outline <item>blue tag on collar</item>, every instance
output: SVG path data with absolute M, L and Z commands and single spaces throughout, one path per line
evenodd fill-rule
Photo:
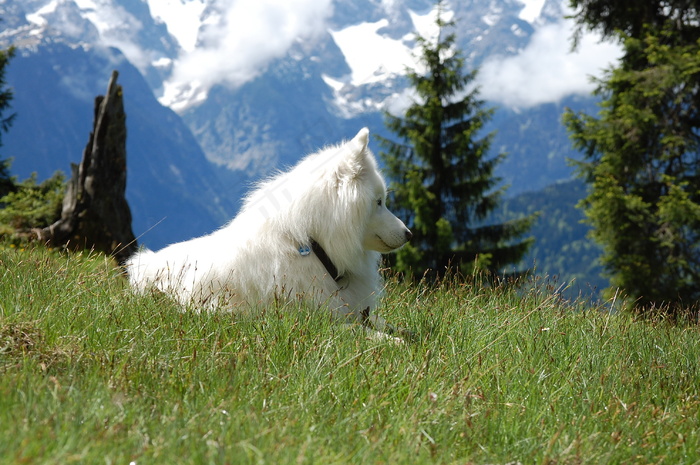
M 301 256 L 307 256 L 311 253 L 311 249 L 310 246 L 306 245 L 301 245 L 298 250 Z

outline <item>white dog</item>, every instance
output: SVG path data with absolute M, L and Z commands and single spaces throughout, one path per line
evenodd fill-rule
M 379 269 L 380 254 L 398 249 L 411 238 L 411 231 L 385 206 L 386 186 L 379 172 L 375 158 L 367 147 L 369 132 L 365 127 L 350 141 L 306 157 L 291 170 L 262 183 L 247 197 L 239 214 L 229 224 L 209 235 L 171 245 L 157 252 L 142 250 L 129 259 L 126 264 L 131 285 L 138 290 L 155 287 L 175 297 L 185 306 L 216 308 L 246 307 L 259 309 L 280 297 L 301 297 L 319 306 L 327 306 L 337 321 L 362 323 L 379 331 L 393 332 L 382 318 L 373 314 L 382 285 Z

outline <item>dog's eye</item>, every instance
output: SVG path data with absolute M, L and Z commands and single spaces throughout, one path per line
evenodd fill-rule
M 383 201 L 381 198 L 377 200 L 377 204 L 378 206 L 382 206 Z

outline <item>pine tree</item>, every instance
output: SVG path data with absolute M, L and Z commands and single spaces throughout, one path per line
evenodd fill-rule
M 700 96 L 700 28 L 698 24 L 698 2 L 676 1 L 627 3 L 598 0 L 571 1 L 571 6 L 580 8 L 575 16 L 580 26 L 600 30 L 607 36 L 621 41 L 625 52 L 620 63 L 598 81 L 597 95 L 602 99 L 597 117 L 567 111 L 564 120 L 575 144 L 584 154 L 584 160 L 578 164 L 578 171 L 590 185 L 589 194 L 580 204 L 593 228 L 592 237 L 603 246 L 602 262 L 611 280 L 610 294 L 620 287 L 635 303 L 638 311 L 662 308 L 672 312 L 700 300 L 700 113 L 697 103 Z
M 530 244 L 530 240 L 516 241 L 530 228 L 532 217 L 501 224 L 485 224 L 487 217 L 498 205 L 505 188 L 499 188 L 500 178 L 494 176 L 494 169 L 506 154 L 488 155 L 494 132 L 479 138 L 480 132 L 493 114 L 493 109 L 487 109 L 472 84 L 476 76 L 476 71 L 464 73 L 464 60 L 455 46 L 455 34 L 445 34 L 445 28 L 454 27 L 454 23 L 443 19 L 442 6 L 439 2 L 436 22 L 439 32 L 436 42 L 420 36 L 416 39 L 421 53 L 420 60 L 426 71 L 409 70 L 407 77 L 417 96 L 417 101 L 410 106 L 403 117 L 385 114 L 387 128 L 400 137 L 401 142 L 379 137 L 380 142 L 385 151 L 381 153 L 390 181 L 390 199 L 392 206 L 408 223 L 414 234 L 413 241 L 398 252 L 396 268 L 401 271 L 412 271 L 417 274 L 429 269 L 440 274 L 452 265 L 470 273 L 475 268 L 495 271 L 520 261 Z

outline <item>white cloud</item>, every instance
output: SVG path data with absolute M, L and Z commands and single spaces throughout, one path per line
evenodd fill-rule
M 172 76 L 166 83 L 161 102 L 177 110 L 203 99 L 214 84 L 223 83 L 238 86 L 255 77 L 273 59 L 284 55 L 297 40 L 312 37 L 325 30 L 326 20 L 331 12 L 331 0 L 218 0 L 211 11 L 207 11 L 198 35 L 196 48 L 183 51 L 174 64 Z
M 556 102 L 569 95 L 578 94 L 589 94 L 594 87 L 590 80 L 591 75 L 600 76 L 602 70 L 615 62 L 622 55 L 619 45 L 601 41 L 597 35 L 587 34 L 583 36 L 577 49 L 572 53 L 570 40 L 574 24 L 568 19 L 557 23 L 542 25 L 535 32 L 526 48 L 517 55 L 509 57 L 497 56 L 490 57 L 482 64 L 478 77 L 478 82 L 481 87 L 481 97 L 510 107 L 528 107 L 543 103 Z

